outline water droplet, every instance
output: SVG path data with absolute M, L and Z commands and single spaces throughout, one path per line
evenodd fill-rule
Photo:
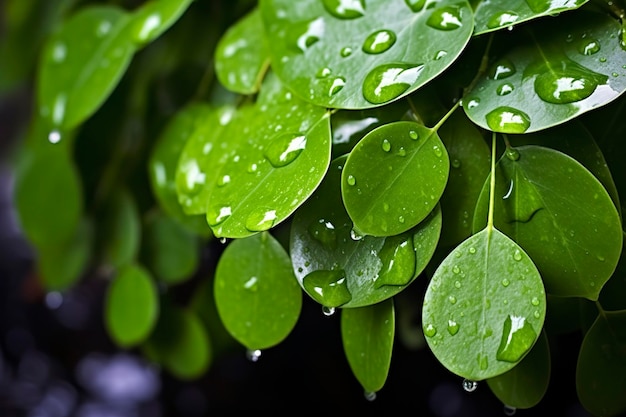
M 409 137 L 413 140 L 417 140 L 419 139 L 419 135 L 418 132 L 414 131 L 415 130 L 410 130 L 409 133 Z
M 468 251 L 469 251 L 470 254 L 475 254 L 477 250 L 476 249 L 476 248 L 472 246 L 473 247 L 470 247 Z
M 366 76 L 363 87 L 363 94 L 364 98 L 373 104 L 381 104 L 386 103 L 399 97 L 415 83 L 424 67 L 422 64 L 414 65 L 401 63 L 395 64 L 386 64 L 375 68 Z
M 480 102 L 480 99 L 478 98 L 474 98 L 469 100 L 468 101 L 466 107 L 468 109 L 472 109 L 479 106 Z
M 405 220 L 404 216 L 400 215 L 398 218 L 399 223 L 403 224 L 404 222 L 405 224 Z
M 576 102 L 584 99 L 590 96 L 595 91 L 599 84 L 605 84 L 609 77 L 586 70 L 579 70 L 583 67 L 577 65 L 580 69 L 572 65 L 568 68 L 549 71 L 539 74 L 535 80 L 534 85 L 535 91 L 540 98 L 545 101 L 550 103 L 561 104 Z
M 516 414 L 516 407 L 511 406 L 507 405 L 504 405 L 503 408 L 503 413 L 507 416 L 512 416 Z
M 405 2 L 410 9 L 414 12 L 419 12 L 424 8 L 426 1 L 427 0 L 405 0 Z
M 391 144 L 388 139 L 384 139 L 382 142 L 382 147 L 383 151 L 388 152 L 391 150 Z
M 52 60 L 57 63 L 61 63 L 62 62 L 66 59 L 67 55 L 67 46 L 62 42 L 57 42 L 54 46 L 52 50 Z
M 537 339 L 537 335 L 533 327 L 524 317 L 512 315 L 508 315 L 504 323 L 503 328 L 501 341 L 496 354 L 496 358 L 501 361 L 511 362 L 513 363 L 519 361 L 523 356 L 533 345 Z
M 347 285 L 347 281 L 345 271 L 341 269 L 334 270 L 317 270 L 310 273 L 303 278 L 303 285 L 308 294 L 316 301 L 326 307 L 338 307 L 350 301 L 352 297 Z
M 218 207 L 214 207 L 210 208 L 207 212 L 207 222 L 209 226 L 213 227 L 217 226 L 222 223 L 231 216 L 232 210 L 230 206 L 222 206 Z
M 502 106 L 493 110 L 486 115 L 487 124 L 494 131 L 510 133 L 524 133 L 530 126 L 530 117 L 525 113 L 512 107 Z
M 464 379 L 462 383 L 462 385 L 463 389 L 467 392 L 472 392 L 476 390 L 478 386 L 478 382 L 467 379 Z
M 432 337 L 436 335 L 437 331 L 437 330 L 434 325 L 430 324 L 427 324 L 423 329 L 424 335 L 428 337 Z
M 293 162 L 305 148 L 307 140 L 303 134 L 295 133 L 283 133 L 276 136 L 271 142 L 265 151 L 264 155 L 274 168 L 278 168 L 283 167 Z
M 600 57 L 599 60 L 600 62 L 605 63 L 607 60 L 607 58 L 605 57 Z
M 434 60 L 439 60 L 446 56 L 448 53 L 448 52 L 444 50 L 440 50 L 436 52 L 434 56 Z
M 451 319 L 448 321 L 447 331 L 448 329 L 449 334 L 453 336 L 457 334 L 459 330 L 459 324 L 455 321 Z
M 504 83 L 497 87 L 496 92 L 496 94 L 500 96 L 504 96 L 509 94 L 514 90 L 514 86 L 513 85 L 508 83 Z
M 531 304 L 534 306 L 538 306 L 540 303 L 539 299 L 537 298 L 539 297 L 533 297 L 531 300 Z
M 314 222 L 309 226 L 308 231 L 313 238 L 321 243 L 328 248 L 335 249 L 337 245 L 337 239 L 335 227 L 332 222 L 328 221 L 324 219 L 319 219 L 318 221 Z
M 510 282 L 508 278 L 503 278 L 501 282 L 501 283 L 504 287 L 508 287 L 510 284 Z
M 448 297 L 448 301 L 452 304 L 456 304 L 457 300 L 455 296 L 451 295 Z
M 489 78 L 496 80 L 500 80 L 511 76 L 516 73 L 516 69 L 513 63 L 508 59 L 504 58 L 495 62 L 490 68 L 488 72 Z
M 352 53 L 352 48 L 350 47 L 345 47 L 340 50 L 340 56 L 346 58 L 344 57 L 349 57 Z
M 296 47 L 302 52 L 305 52 L 315 44 L 323 37 L 325 30 L 325 23 L 324 18 L 320 17 L 310 21 L 295 25 L 293 29 Z
M 337 77 L 335 78 L 334 78 L 331 85 L 329 89 L 328 96 L 332 96 L 336 94 L 344 87 L 345 83 L 345 78 L 341 77 Z
M 60 126 L 64 119 L 66 110 L 67 98 L 66 94 L 61 93 L 56 96 L 56 98 L 54 101 L 52 113 L 52 120 L 55 125 Z
M 347 177 L 347 181 L 348 185 L 352 186 L 356 185 L 356 178 L 352 175 L 348 175 Z
M 227 238 L 223 237 L 222 236 L 219 240 L 221 244 L 225 244 L 227 242 Z
M 486 24 L 488 28 L 492 29 L 500 27 L 511 24 L 515 22 L 519 19 L 519 15 L 515 12 L 503 11 L 504 12 L 499 12 L 492 15 L 488 20 Z
M 598 261 L 603 262 L 605 262 L 605 257 L 601 255 L 598 255 L 597 257 Z
M 247 280 L 244 284 L 244 289 L 254 292 L 258 289 L 258 284 L 257 286 L 258 281 L 258 277 L 254 276 L 251 277 L 251 278 Z
M 585 38 L 580 41 L 578 45 L 578 50 L 581 54 L 586 55 L 592 55 L 600 51 L 601 47 L 599 41 L 595 39 Z
M 151 14 L 142 22 L 139 28 L 134 37 L 136 42 L 142 43 L 152 38 L 155 32 L 157 31 L 161 24 L 161 16 L 158 14 Z
M 355 228 L 352 228 L 350 231 L 350 236 L 352 240 L 356 241 L 360 241 L 364 236 L 358 232 Z
M 460 267 L 457 265 L 455 265 L 454 267 L 453 265 L 452 272 L 455 274 L 459 274 L 461 271 Z
M 322 79 L 320 78 L 325 78 L 329 76 L 331 74 L 331 70 L 329 68 L 325 67 L 322 68 L 317 71 L 316 76 L 316 77 Z
M 222 176 L 217 180 L 217 185 L 218 187 L 222 187 L 230 183 L 231 179 L 230 175 L 227 174 Z
M 370 402 L 375 400 L 377 396 L 376 392 L 368 391 L 364 391 L 364 396 L 367 401 L 371 401 Z
M 251 163 L 253 164 L 250 164 L 247 170 L 248 173 L 255 173 L 258 169 L 258 165 L 255 163 Z
M 461 288 L 462 285 L 460 281 L 456 280 L 454 283 L 454 287 L 458 289 Z
M 48 141 L 53 144 L 56 144 L 60 142 L 62 138 L 60 131 L 56 130 L 54 130 L 50 132 L 48 136 Z
M 451 6 L 446 6 L 433 11 L 427 20 L 427 25 L 433 28 L 441 30 L 452 30 L 460 28 L 462 25 L 461 11 L 459 7 Z
M 515 261 L 521 261 L 522 259 L 522 254 L 520 250 L 518 249 L 517 249 L 514 251 L 513 258 Z
M 506 149 L 505 154 L 508 159 L 512 161 L 518 161 L 520 158 L 520 154 L 518 150 L 510 147 Z
M 246 357 L 249 361 L 253 362 L 257 362 L 260 358 L 262 354 L 262 351 L 258 349 L 248 349 L 246 352 Z
M 325 316 L 331 316 L 335 313 L 336 309 L 337 308 L 333 307 L 322 306 L 322 311 Z
M 443 151 L 442 150 L 438 145 L 434 145 L 433 147 L 433 151 L 437 157 L 441 157 L 443 155 Z
M 111 22 L 107 20 L 102 20 L 98 25 L 96 29 L 96 34 L 99 38 L 100 37 L 104 36 L 109 33 L 112 27 L 112 26 Z
M 379 288 L 384 285 L 394 285 L 399 286 L 408 284 L 414 276 L 416 263 L 416 258 L 412 235 L 404 234 L 385 238 L 385 242 L 379 253 L 379 256 L 382 264 L 378 278 L 375 283 L 375 288 Z
M 365 0 L 323 0 L 324 7 L 329 13 L 335 17 L 342 19 L 352 19 L 360 17 L 365 14 Z
M 384 29 L 372 33 L 366 38 L 362 47 L 363 51 L 370 54 L 379 54 L 384 52 L 391 48 L 396 41 L 396 34 L 390 30 Z
M 273 226 L 277 217 L 276 210 L 257 210 L 250 214 L 246 220 L 245 225 L 246 229 L 253 232 L 259 232 L 263 231 L 268 230 Z

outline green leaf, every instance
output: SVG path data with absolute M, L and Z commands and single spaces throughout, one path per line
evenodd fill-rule
M 280 343 L 288 336 L 298 320 L 302 305 L 302 292 L 293 274 L 288 253 L 269 232 L 263 232 L 246 238 L 232 241 L 224 251 L 218 262 L 215 275 L 214 293 L 217 310 L 224 325 L 231 335 L 250 350 L 258 350 L 268 348 Z
M 215 69 L 217 78 L 227 90 L 243 94 L 252 94 L 258 92 L 263 76 L 269 65 L 269 52 L 266 40 L 263 34 L 264 29 L 259 9 L 255 8 L 229 28 L 222 36 L 216 47 L 215 58 Z
M 340 307 L 345 308 L 372 305 L 398 294 L 412 282 L 424 269 L 433 256 L 441 229 L 441 212 L 437 206 L 426 219 L 417 226 L 406 232 L 395 236 L 385 237 L 365 236 L 359 239 L 352 231 L 353 225 L 342 204 L 340 191 L 341 175 L 347 156 L 342 156 L 333 161 L 326 177 L 316 192 L 294 215 L 290 233 L 290 252 L 293 269 L 301 286 L 314 300 L 328 308 Z
M 559 17 L 559 25 L 550 24 L 533 26 L 524 36 L 532 40 L 509 50 L 495 61 L 488 70 L 488 76 L 481 79 L 463 101 L 463 107 L 472 121 L 485 129 L 507 133 L 527 133 L 544 129 L 562 123 L 614 100 L 626 90 L 626 54 L 615 38 L 620 31 L 620 25 L 608 15 L 580 11 Z
M 540 274 L 530 257 L 513 241 L 497 229 L 486 228 L 460 243 L 444 260 L 435 271 L 426 291 L 422 310 L 423 330 L 429 347 L 439 361 L 450 371 L 469 380 L 478 381 L 502 374 L 512 369 L 530 350 L 535 343 L 542 329 L 546 312 L 546 298 Z
M 558 151 L 533 145 L 508 149 L 498 162 L 497 166 L 494 216 L 494 224 L 526 250 L 540 270 L 548 293 L 554 295 L 584 297 L 595 301 L 605 282 L 611 277 L 619 259 L 623 242 L 620 219 L 616 208 L 604 187 L 585 167 L 570 157 Z M 489 186 L 487 181 L 477 205 L 474 220 L 474 230 L 478 230 L 486 223 Z
M 550 380 L 551 370 L 550 354 L 548 337 L 546 332 L 543 330 L 536 343 L 526 356 L 512 369 L 500 375 L 487 379 L 487 384 L 496 397 L 506 405 L 518 409 L 528 409 L 533 407 L 541 401 L 547 391 Z
M 100 257 L 102 262 L 114 268 L 118 268 L 126 265 L 136 260 L 139 250 L 141 242 L 141 223 L 139 210 L 130 192 L 125 188 L 121 188 L 115 192 L 107 202 L 104 212 L 104 216 L 100 223 L 101 242 L 100 243 Z
M 41 146 L 31 147 L 25 150 L 19 163 L 16 175 L 15 194 L 15 202 L 21 228 L 31 243 L 38 247 L 48 247 L 66 242 L 74 237 L 83 211 L 83 194 L 81 180 L 71 155 L 71 149 L 65 146 L 46 143 Z
M 107 330 L 114 342 L 121 347 L 128 348 L 133 347 L 144 341 L 152 331 L 159 315 L 159 303 L 157 289 L 148 271 L 138 264 L 130 264 L 120 269 L 107 288 L 104 316 Z
M 406 121 L 398 121 L 376 128 L 365 136 L 355 147 L 349 155 L 342 173 L 342 183 L 341 187 L 344 204 L 358 235 L 389 236 L 405 232 L 424 220 L 437 204 L 443 193 L 447 182 L 450 168 L 447 150 L 435 131 L 415 122 Z
M 38 77 L 37 94 L 40 115 L 60 130 L 68 130 L 78 125 L 93 114 L 108 97 L 126 71 L 136 47 L 125 32 L 130 19 L 128 14 L 122 10 L 111 6 L 90 6 L 82 9 L 67 20 L 47 41 L 41 54 Z
M 384 387 L 390 366 L 395 332 L 395 316 L 393 298 L 374 305 L 359 308 L 347 309 L 342 310 L 341 317 L 341 332 L 344 351 L 351 369 L 357 379 L 367 393 L 375 393 Z
M 194 0 L 152 0 L 147 2 L 134 12 L 129 27 L 129 34 L 131 38 L 138 46 L 142 46 L 152 41 L 158 37 L 175 23 L 187 9 Z
M 576 387 L 579 400 L 585 409 L 594 415 L 603 416 L 618 416 L 626 411 L 626 398 L 624 394 L 626 390 L 626 382 L 624 371 L 626 367 L 626 311 L 618 311 L 614 312 L 604 312 L 600 314 L 585 336 L 580 348 L 576 370 Z
M 560 0 L 556 1 L 546 0 L 481 0 L 475 10 L 475 23 L 474 34 L 477 35 L 508 27 L 513 29 L 513 25 L 517 25 L 530 20 L 546 16 L 559 16 L 561 12 L 577 9 L 589 0 Z
M 232 157 L 221 167 L 215 184 L 211 186 L 208 198 L 207 220 L 216 237 L 240 238 L 249 236 L 276 226 L 292 214 L 313 192 L 322 180 L 330 162 L 331 149 L 330 118 L 327 110 L 306 103 L 293 96 L 291 92 L 285 89 L 274 74 L 270 73 L 266 79 L 255 107 L 248 111 L 237 114 L 227 127 L 224 136 L 230 138 L 233 149 Z
M 391 0 L 383 2 L 367 2 L 360 0 L 349 2 L 334 0 L 306 0 L 295 2 L 288 0 L 261 0 L 260 8 L 270 49 L 272 68 L 286 85 L 303 98 L 323 107 L 353 109 L 375 107 L 407 95 L 436 77 L 454 62 L 463 50 L 471 37 L 473 29 L 472 10 L 467 1 L 449 0 L 438 1 L 435 7 L 424 7 L 424 2 L 406 2 L 402 0 Z

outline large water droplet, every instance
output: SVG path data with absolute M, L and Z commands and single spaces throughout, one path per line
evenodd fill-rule
M 305 52 L 323 37 L 325 30 L 325 20 L 320 16 L 319 18 L 306 22 L 295 25 L 292 30 L 293 34 L 291 37 L 295 39 L 295 45 L 301 52 Z
M 537 76 L 534 83 L 535 91 L 540 98 L 547 102 L 558 104 L 563 104 L 575 102 L 582 100 L 590 96 L 595 90 L 600 83 L 606 82 L 607 78 L 599 74 L 597 78 L 591 73 L 579 73 L 561 70 L 557 71 L 543 73 Z
M 458 333 L 460 327 L 458 323 L 455 321 L 451 319 L 449 319 L 447 329 L 450 335 L 454 336 L 455 335 Z
M 514 90 L 514 86 L 512 84 L 508 83 L 504 83 L 497 87 L 496 92 L 496 94 L 500 96 L 504 96 L 509 94 Z
M 519 110 L 506 106 L 502 106 L 493 110 L 486 115 L 486 120 L 489 127 L 493 130 L 498 132 L 513 133 L 524 133 L 530 126 L 530 119 L 527 114 Z
M 435 326 L 431 324 L 428 324 L 423 327 L 423 332 L 426 337 L 433 337 L 436 335 L 437 331 L 436 327 Z
M 329 13 L 335 17 L 342 19 L 352 19 L 360 17 L 365 14 L 365 0 L 323 0 L 324 7 Z
M 306 145 L 306 136 L 299 133 L 283 133 L 276 136 L 265 150 L 264 155 L 273 167 L 278 168 L 283 167 L 293 162 L 300 154 L 304 149 Z
M 409 283 L 414 276 L 416 263 L 416 258 L 412 235 L 406 234 L 404 235 L 399 235 L 386 238 L 384 244 L 379 253 L 380 260 L 382 261 L 382 266 L 378 278 L 375 283 L 375 288 L 379 288 L 384 285 L 405 285 Z
M 303 280 L 303 285 L 308 294 L 319 303 L 327 307 L 338 307 L 350 301 L 352 297 L 347 285 L 347 281 L 345 271 L 341 269 L 335 270 L 320 270 L 314 271 L 305 276 Z
M 391 144 L 388 139 L 384 139 L 382 143 L 382 150 L 385 152 L 389 152 L 391 149 Z
M 504 322 L 501 341 L 496 354 L 496 359 L 513 363 L 519 361 L 533 345 L 537 339 L 537 335 L 532 325 L 524 317 L 512 315 L 508 315 Z
M 276 210 L 267 209 L 269 210 L 262 209 L 253 211 L 246 220 L 245 224 L 245 228 L 253 232 L 259 232 L 263 231 L 268 230 L 273 226 L 277 217 Z
M 230 206 L 220 206 L 218 207 L 212 207 L 208 209 L 207 214 L 207 222 L 209 226 L 213 227 L 217 226 L 222 223 L 228 218 L 232 215 L 232 210 Z
M 586 55 L 592 55 L 600 51 L 601 47 L 599 41 L 595 39 L 588 38 L 584 38 L 579 42 L 578 46 L 578 50 L 581 54 Z
M 375 32 L 369 35 L 364 42 L 362 48 L 364 52 L 371 54 L 378 54 L 387 51 L 396 41 L 396 35 L 393 31 L 384 29 Z
M 424 8 L 426 1 L 427 0 L 405 0 L 405 2 L 410 9 L 414 12 L 419 12 Z
M 328 221 L 324 219 L 319 219 L 318 221 L 314 222 L 309 226 L 308 231 L 313 238 L 321 243 L 325 246 L 331 249 L 335 249 L 337 244 L 337 239 L 335 227 L 332 222 Z
M 503 79 L 513 75 L 516 73 L 516 69 L 513 63 L 508 59 L 504 58 L 495 62 L 490 68 L 488 72 L 488 76 L 492 79 L 497 80 Z
M 493 29 L 507 25 L 512 24 L 518 20 L 519 16 L 516 12 L 504 11 L 503 12 L 499 12 L 492 15 L 488 20 L 486 26 L 491 29 Z
M 451 6 L 446 6 L 433 11 L 427 20 L 427 25 L 436 29 L 443 30 L 452 30 L 460 28 L 462 25 L 461 9 L 459 7 Z
M 399 97 L 415 83 L 424 67 L 424 65 L 420 64 L 415 65 L 403 63 L 398 63 L 394 64 L 386 64 L 375 68 L 365 77 L 363 88 L 363 94 L 364 98 L 373 104 L 383 104 Z

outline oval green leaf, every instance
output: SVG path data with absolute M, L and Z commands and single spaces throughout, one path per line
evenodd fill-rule
M 623 239 L 619 214 L 608 193 L 596 177 L 577 161 L 559 151 L 534 145 L 508 149 L 498 162 L 497 168 L 494 214 L 494 225 L 525 249 L 539 268 L 548 293 L 552 295 L 582 297 L 596 301 L 603 286 L 615 269 L 621 253 Z M 478 230 L 486 224 L 489 186 L 487 181 L 477 205 L 474 220 L 474 230 Z
M 108 97 L 125 72 L 135 51 L 135 46 L 125 31 L 130 20 L 129 14 L 118 8 L 110 6 L 92 6 L 84 8 L 65 21 L 58 31 L 48 39 L 42 51 L 38 77 L 37 94 L 40 115 L 61 130 L 68 130 L 80 124 L 94 113 Z
M 607 14 L 580 11 L 560 16 L 558 25 L 536 25 L 527 36 L 533 41 L 513 48 L 493 62 L 487 72 L 488 76 L 481 79 L 463 101 L 463 107 L 472 121 L 482 127 L 491 131 L 507 133 L 526 133 L 541 130 L 565 122 L 593 109 L 607 104 L 619 97 L 626 89 L 626 54 L 615 37 L 620 33 L 620 24 Z
M 423 329 L 428 345 L 441 364 L 454 373 L 474 382 L 500 375 L 512 369 L 529 351 L 535 343 L 543 327 L 546 311 L 546 297 L 541 276 L 529 256 L 513 241 L 497 229 L 486 228 L 464 241 L 451 251 L 435 271 L 426 291 L 422 311 Z
M 387 379 L 391 361 L 395 332 L 395 315 L 393 299 L 389 299 L 383 302 L 369 306 L 342 310 L 341 315 L 341 333 L 344 352 L 353 373 L 365 391 L 370 394 L 375 393 L 382 389 Z
M 133 347 L 144 341 L 151 333 L 157 321 L 159 313 L 159 303 L 157 289 L 148 271 L 138 264 L 130 264 L 120 269 L 109 285 L 106 295 L 104 317 L 107 330 L 110 336 L 118 346 L 125 348 Z
M 138 46 L 142 46 L 154 40 L 173 25 L 187 9 L 194 0 L 151 0 L 144 4 L 133 13 L 129 27 L 129 34 L 131 38 Z
M 450 170 L 447 150 L 435 131 L 415 122 L 399 121 L 381 126 L 368 133 L 355 147 L 349 155 L 342 173 L 342 181 L 341 188 L 344 204 L 358 234 L 377 236 L 389 236 L 403 233 L 423 221 L 436 206 L 444 191 Z
M 242 239 L 236 239 L 229 244 L 220 258 L 215 272 L 214 294 L 217 310 L 224 325 L 231 335 L 250 350 L 264 349 L 275 346 L 284 340 L 292 330 L 298 320 L 302 305 L 302 292 L 294 276 L 288 254 L 276 239 L 267 231 Z
M 353 109 L 375 107 L 407 95 L 437 76 L 453 63 L 463 50 L 471 37 L 473 29 L 473 12 L 467 1 L 439 0 L 434 7 L 424 7 L 424 2 L 411 2 L 400 0 L 391 0 L 383 2 L 306 0 L 295 2 L 288 0 L 264 0 L 259 3 L 270 50 L 272 67 L 287 86 L 304 99 L 323 107 Z
M 409 285 L 425 268 L 435 252 L 442 224 L 441 213 L 437 206 L 421 224 L 406 232 L 395 236 L 385 237 L 365 236 L 359 239 L 353 232 L 353 224 L 342 204 L 340 190 L 342 169 L 348 156 L 342 156 L 333 161 L 326 177 L 316 192 L 294 215 L 290 233 L 290 252 L 293 269 L 300 285 L 315 301 L 329 308 L 339 307 L 346 308 L 372 305 L 396 295 Z
M 114 268 L 118 268 L 129 264 L 136 259 L 139 253 L 141 241 L 141 222 L 139 210 L 130 192 L 125 188 L 121 188 L 114 193 L 106 204 L 102 220 L 99 225 L 101 235 L 99 245 L 100 260 L 104 263 Z

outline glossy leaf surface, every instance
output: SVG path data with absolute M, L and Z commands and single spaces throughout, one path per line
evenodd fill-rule
M 341 173 L 347 157 L 343 155 L 333 161 L 326 177 L 316 192 L 295 214 L 290 231 L 290 254 L 294 272 L 303 289 L 315 300 L 326 307 L 359 307 L 378 303 L 400 292 L 422 272 L 432 257 L 436 247 L 441 229 L 441 211 L 437 208 L 420 224 L 407 232 L 392 237 L 381 237 L 365 236 L 359 239 L 353 233 L 353 224 L 342 204 L 340 190 Z
M 272 67 L 284 82 L 302 98 L 324 107 L 352 109 L 375 107 L 407 95 L 442 72 L 456 60 L 471 37 L 473 29 L 472 11 L 467 1 L 441 0 L 433 7 L 424 7 L 425 2 L 396 0 L 381 2 L 308 0 L 295 2 L 288 0 L 261 0 L 260 7 L 270 48 Z
M 497 229 L 485 228 L 464 241 L 451 251 L 436 270 L 426 290 L 422 313 L 424 334 L 429 347 L 440 362 L 453 373 L 473 381 L 478 381 L 502 374 L 512 369 L 529 351 L 535 343 L 543 327 L 546 311 L 546 298 L 541 277 L 531 258 L 513 241 Z
M 391 361 L 395 331 L 395 315 L 393 298 L 371 306 L 349 309 L 342 309 L 341 314 L 341 333 L 344 352 L 353 373 L 366 393 L 375 393 L 382 389 L 387 379 Z
M 615 38 L 620 31 L 620 25 L 609 16 L 599 13 L 578 11 L 559 16 L 559 25 L 541 25 L 531 28 L 525 35 L 532 41 L 513 48 L 493 62 L 487 72 L 487 77 L 482 78 L 463 101 L 464 109 L 472 121 L 482 127 L 496 132 L 513 133 L 533 132 L 560 124 L 614 100 L 626 90 L 626 53 Z
M 389 236 L 403 233 L 421 222 L 436 206 L 445 188 L 450 170 L 447 150 L 436 132 L 414 122 L 397 121 L 377 128 L 366 135 L 355 147 L 349 155 L 342 173 L 342 181 L 341 188 L 344 204 L 357 232 L 362 235 Z
M 561 296 L 576 296 L 596 300 L 604 284 L 612 275 L 620 256 L 623 240 L 619 215 L 609 195 L 600 182 L 581 164 L 559 151 L 533 145 L 511 148 L 499 159 L 496 177 L 494 224 L 526 250 L 540 270 L 548 293 Z M 488 181 L 486 183 L 477 206 L 474 221 L 474 229 L 478 230 L 485 224 L 488 195 Z
M 129 34 L 132 40 L 140 46 L 142 46 L 154 40 L 173 25 L 187 9 L 194 0 L 150 0 L 144 4 L 133 13 L 132 20 L 129 25 Z
M 283 341 L 289 334 L 298 320 L 302 305 L 302 292 L 293 274 L 287 252 L 269 232 L 264 232 L 242 239 L 236 239 L 229 244 L 220 259 L 215 272 L 214 294 L 217 310 L 224 325 L 232 336 L 249 349 L 253 350 L 269 348 Z

